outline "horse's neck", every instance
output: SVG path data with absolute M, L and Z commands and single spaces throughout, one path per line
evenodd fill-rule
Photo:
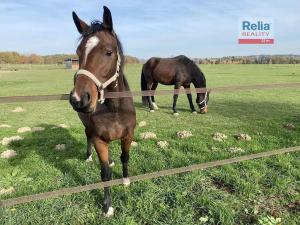
M 194 86 L 196 87 L 194 88 L 205 88 L 206 86 L 206 85 L 200 77 L 195 77 L 193 81 L 192 81 Z
M 129 90 L 126 79 L 123 73 L 120 73 L 120 75 L 117 80 L 107 87 L 106 90 L 108 92 L 121 92 Z M 115 111 L 120 105 L 124 99 L 125 98 L 113 98 L 109 99 L 106 99 L 106 105 L 111 111 Z

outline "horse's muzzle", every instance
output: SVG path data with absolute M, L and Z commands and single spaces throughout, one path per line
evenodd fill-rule
M 200 110 L 200 114 L 204 114 L 208 113 L 208 107 L 206 105 L 204 108 Z
M 74 110 L 78 112 L 85 113 L 89 113 L 93 111 L 90 107 L 91 103 L 91 98 L 89 93 L 87 92 L 85 93 L 80 97 L 72 92 L 71 91 L 69 101 Z

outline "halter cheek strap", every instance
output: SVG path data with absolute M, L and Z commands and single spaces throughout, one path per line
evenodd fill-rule
M 198 104 L 200 105 L 204 103 L 204 106 L 200 108 L 200 110 L 204 109 L 207 105 L 207 96 L 208 92 L 206 90 L 205 95 L 205 96 L 203 100 L 199 103 Z
M 98 93 L 99 94 L 98 99 L 98 103 L 99 101 L 102 105 L 103 104 L 105 100 L 104 95 L 104 89 L 108 86 L 115 81 L 116 81 L 120 74 L 121 59 L 118 49 L 117 51 L 117 55 L 118 59 L 117 60 L 116 71 L 114 75 L 106 81 L 103 83 L 100 81 L 98 79 L 94 74 L 87 70 L 81 69 L 79 69 L 76 73 L 74 79 L 74 83 L 79 75 L 83 75 L 86 76 L 92 80 L 97 87 Z M 115 87 L 119 84 L 117 83 L 116 83 Z

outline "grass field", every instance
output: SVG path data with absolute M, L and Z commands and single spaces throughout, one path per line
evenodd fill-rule
M 293 153 L 223 167 L 135 183 L 128 188 L 121 186 L 113 187 L 112 192 L 115 217 L 108 219 L 104 218 L 101 213 L 103 194 L 102 189 L 8 208 L 0 208 L 0 224 L 181 224 L 278 224 L 297 225 L 300 220 L 300 153 Z M 171 113 L 172 96 L 156 97 L 160 110 L 152 114 L 142 107 L 140 98 L 135 98 L 138 121 L 145 120 L 148 125 L 142 128 L 137 127 L 135 136 L 139 146 L 132 149 L 129 167 L 130 175 L 134 175 L 232 157 L 247 154 L 300 145 L 300 89 L 276 89 L 268 90 L 246 91 L 210 94 L 209 113 L 205 115 L 194 115 L 190 113 L 186 96 L 179 96 L 178 109 L 180 117 L 174 117 Z M 11 160 L 0 159 L 0 187 L 5 188 L 13 186 L 17 192 L 10 195 L 0 195 L 0 199 L 3 199 L 54 190 L 61 188 L 98 182 L 100 177 L 99 163 L 94 154 L 94 163 L 85 163 L 85 137 L 81 123 L 67 101 L 0 104 L 0 124 L 10 124 L 12 128 L 0 128 L 0 140 L 5 137 L 19 135 L 25 139 L 7 146 L 0 145 L 0 153 L 8 149 L 13 149 L 19 154 Z M 0 71 L 0 96 L 70 93 L 74 71 L 51 67 L 33 67 L 29 68 L 19 67 L 17 71 Z M 209 87 L 271 83 L 287 83 L 300 82 L 300 65 L 201 65 Z M 141 65 L 129 65 L 124 68 L 132 90 L 139 90 Z M 120 149 L 119 142 L 113 142 L 110 147 L 116 165 L 113 169 L 113 178 L 121 178 Z M 156 132 L 159 140 L 167 140 L 170 146 L 164 150 L 157 147 L 157 141 L 140 139 L 139 134 L 146 131 Z M 17 129 L 24 126 L 35 127 L 46 127 L 44 131 L 18 134 Z M 250 142 L 236 141 L 233 135 L 240 132 L 249 134 L 252 138 Z M 194 136 L 183 140 L 176 137 L 176 132 L 181 130 L 191 130 Z M 223 142 L 213 141 L 212 136 L 217 131 L 225 134 L 229 137 Z M 285 123 L 293 123 L 296 127 L 295 131 L 282 128 Z M 231 147 L 241 147 L 245 152 L 233 153 L 227 150 Z M 21 113 L 10 112 L 18 105 L 27 110 Z M 66 150 L 62 151 L 55 150 L 56 144 L 66 144 Z M 67 124 L 69 128 L 50 129 L 61 123 Z M 159 88 L 172 88 L 159 86 Z

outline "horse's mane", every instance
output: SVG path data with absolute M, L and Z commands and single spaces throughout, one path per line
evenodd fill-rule
M 97 20 L 93 20 L 95 21 L 92 21 L 88 29 L 82 32 L 80 39 L 81 40 L 89 36 L 101 31 L 109 31 L 104 27 L 102 22 Z M 117 44 L 119 52 L 121 59 L 121 71 L 123 75 L 124 60 L 124 56 L 122 44 L 119 39 L 117 35 L 114 31 L 111 31 L 112 35 L 116 38 L 117 42 Z

